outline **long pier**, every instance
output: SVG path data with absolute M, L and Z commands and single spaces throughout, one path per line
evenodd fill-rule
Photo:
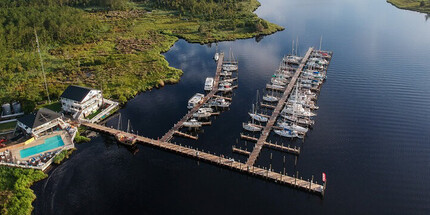
M 262 132 L 249 157 L 246 163 L 247 165 L 252 166 L 255 164 L 256 160 L 260 153 L 262 148 L 266 142 L 271 130 L 277 119 L 283 107 L 293 88 L 305 65 L 313 51 L 313 48 L 309 48 L 309 49 L 304 57 L 295 73 L 290 82 L 286 88 L 282 96 L 278 102 L 274 110 Z
M 313 176 L 311 180 L 303 180 L 296 175 L 290 176 L 287 174 L 277 173 L 270 169 L 265 169 L 236 161 L 233 159 L 220 156 L 188 147 L 177 145 L 166 141 L 156 140 L 141 136 L 124 132 L 119 130 L 88 122 L 84 122 L 82 125 L 99 132 L 102 132 L 111 135 L 115 135 L 119 133 L 133 137 L 135 137 L 137 142 L 143 144 L 169 151 L 209 163 L 253 176 L 261 178 L 300 189 L 306 191 L 323 196 L 325 189 L 325 183 L 324 186 L 313 181 Z
M 177 123 L 167 132 L 165 134 L 163 137 L 161 137 L 160 141 L 165 142 L 166 142 L 170 141 L 174 134 L 178 132 L 179 130 L 183 125 L 183 123 L 189 120 L 197 110 L 217 93 L 220 79 L 220 75 L 222 70 L 223 65 L 224 53 L 220 53 L 218 62 L 217 63 L 216 73 L 214 79 L 214 86 L 212 90 L 202 99 L 200 103 L 193 108 L 185 115 L 184 115 L 182 119 Z

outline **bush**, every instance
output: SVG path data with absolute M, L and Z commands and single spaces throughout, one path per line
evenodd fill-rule
M 54 158 L 53 162 L 56 164 L 60 164 L 64 159 L 68 159 L 71 154 L 76 150 L 74 147 L 73 149 L 67 150 L 65 150 L 61 152 Z
M 1 214 L 7 215 L 10 214 L 17 214 L 21 215 L 30 214 L 33 208 L 31 203 L 36 197 L 32 191 L 29 187 L 35 182 L 43 179 L 48 176 L 40 170 L 6 167 L 0 166 L 0 194 L 8 194 L 6 195 L 0 195 L 0 196 L 6 199 L 0 199 L 0 203 L 2 203 L 0 206 Z

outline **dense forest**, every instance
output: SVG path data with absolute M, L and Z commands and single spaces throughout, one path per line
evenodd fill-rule
M 258 0 L 148 0 L 144 1 L 110 0 L 0 0 L 0 103 L 17 100 L 23 103 L 24 109 L 28 112 L 46 102 L 47 98 L 43 83 L 41 65 L 35 40 L 35 30 L 38 35 L 45 69 L 50 97 L 55 101 L 69 84 L 77 84 L 97 88 L 103 88 L 105 96 L 124 102 L 138 93 L 158 86 L 179 81 L 182 71 L 169 67 L 167 62 L 160 53 L 167 51 L 179 37 L 191 42 L 206 43 L 223 40 L 232 40 L 240 38 L 248 38 L 263 34 L 271 34 L 283 28 L 259 18 L 253 12 L 259 5 Z

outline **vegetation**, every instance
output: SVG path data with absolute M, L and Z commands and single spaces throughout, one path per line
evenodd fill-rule
M 421 12 L 424 13 L 430 13 L 430 0 L 387 0 L 387 2 L 388 2 L 399 8 L 404 9 Z
M 56 101 L 49 103 L 45 103 L 36 107 L 36 109 L 45 108 L 49 109 L 56 112 L 60 112 L 61 110 L 61 105 L 60 101 Z
M 39 38 L 49 92 L 51 99 L 57 99 L 68 85 L 75 84 L 103 89 L 104 96 L 123 102 L 141 92 L 152 88 L 179 81 L 182 71 L 169 66 L 161 53 L 168 51 L 178 38 L 183 38 L 190 42 L 206 43 L 222 40 L 231 40 L 241 38 L 248 38 L 260 35 L 273 33 L 284 28 L 258 18 L 253 12 L 259 5 L 258 0 L 205 0 L 201 1 L 189 0 L 176 1 L 152 0 L 141 2 L 134 2 L 110 0 L 17 0 L 0 0 L 0 102 L 21 101 L 26 112 L 30 112 L 37 106 L 45 103 L 47 98 L 43 83 L 43 76 L 35 41 L 34 30 L 36 30 Z
M 74 139 L 75 144 L 76 143 L 80 143 L 87 142 L 91 141 L 91 139 L 87 137 L 83 136 L 81 136 L 81 133 L 85 131 L 85 129 L 82 125 L 81 127 L 79 127 Z
M 0 124 L 0 133 L 12 130 L 14 130 L 16 127 L 17 122 L 15 121 L 11 122 L 9 122 Z
M 0 210 L 1 214 L 8 215 L 19 215 L 30 214 L 33 208 L 31 203 L 36 197 L 32 191 L 29 187 L 35 182 L 43 179 L 48 176 L 40 170 L 28 169 L 16 168 L 0 166 Z
M 63 160 L 68 159 L 71 154 L 76 150 L 74 147 L 73 149 L 65 150 L 64 150 L 57 155 L 54 159 L 53 162 L 56 164 L 60 164 Z

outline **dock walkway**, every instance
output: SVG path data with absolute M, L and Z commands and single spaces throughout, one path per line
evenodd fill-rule
M 84 122 L 82 125 L 94 130 L 112 135 L 119 133 L 135 137 L 138 143 L 145 144 L 150 146 L 177 153 L 178 154 L 196 159 L 212 164 L 227 168 L 253 176 L 273 181 L 277 183 L 290 186 L 323 196 L 326 187 L 311 180 L 304 180 L 300 178 L 286 175 L 272 171 L 271 170 L 253 166 L 227 158 L 213 154 L 183 146 L 160 140 L 156 140 L 145 137 L 123 132 L 119 130 L 88 122 Z
M 282 96 L 276 106 L 266 125 L 263 129 L 261 134 L 257 141 L 257 142 L 246 163 L 247 165 L 252 166 L 255 164 L 256 160 L 260 153 L 262 148 L 265 144 L 270 132 L 276 121 L 280 113 L 296 82 L 313 51 L 313 48 L 309 48 L 301 63 L 295 73 L 285 90 Z
M 165 142 L 166 142 L 170 141 L 174 134 L 178 132 L 179 130 L 183 125 L 183 123 L 188 121 L 193 115 L 200 108 L 210 99 L 217 93 L 220 79 L 220 75 L 223 67 L 223 63 L 224 53 L 220 53 L 219 60 L 217 61 L 217 65 L 216 72 L 214 80 L 214 86 L 212 90 L 203 98 L 201 102 L 192 109 L 185 115 L 184 115 L 182 119 L 177 123 L 167 132 L 165 134 L 163 137 L 161 137 L 160 141 Z

